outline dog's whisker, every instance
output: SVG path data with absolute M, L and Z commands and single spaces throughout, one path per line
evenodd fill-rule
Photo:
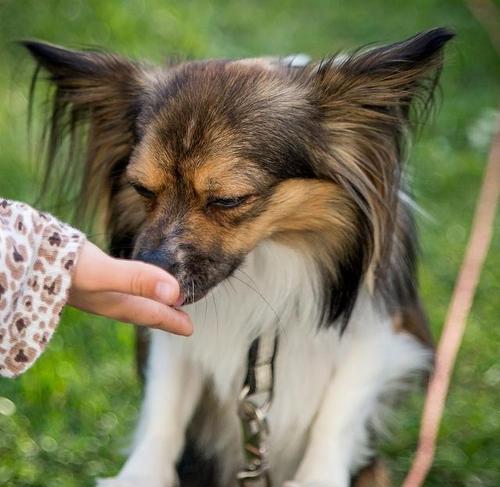
M 208 300 L 206 296 L 204 300 L 205 302 L 205 304 L 204 319 L 205 324 L 207 320 L 208 304 Z
M 231 298 L 229 286 L 232 284 L 226 279 L 222 283 L 224 287 L 228 301 Z M 234 293 L 234 288 L 232 288 L 233 290 Z
M 255 286 L 257 286 L 257 284 L 253 278 L 245 271 L 239 268 L 238 268 L 234 270 L 238 272 L 239 272 L 244 276 L 249 279 L 251 283 Z
M 279 330 L 284 330 L 284 327 L 282 325 L 281 319 L 276 311 L 270 303 L 264 296 L 264 295 L 251 285 L 233 274 L 231 277 L 237 280 L 248 287 L 248 288 L 252 290 L 260 297 L 273 313 L 277 321 L 277 325 Z
M 211 294 L 214 306 L 214 310 L 216 318 L 216 334 L 218 340 L 219 334 L 219 320 L 216 302 L 213 290 L 211 290 L 210 293 Z
M 226 281 L 231 287 L 231 288 L 235 294 L 237 293 L 236 289 L 233 284 L 230 280 L 229 277 Z
M 286 334 L 286 329 L 283 324 L 276 310 L 272 306 L 262 293 L 256 289 L 257 285 L 254 279 L 247 273 L 241 269 L 235 269 L 239 272 L 244 276 L 245 276 L 253 283 L 254 287 L 252 288 L 266 303 L 276 316 L 277 320 L 277 324 L 278 330 L 282 333 Z M 240 279 L 239 280 L 243 283 L 249 285 L 241 279 Z M 232 276 L 235 277 L 237 276 Z

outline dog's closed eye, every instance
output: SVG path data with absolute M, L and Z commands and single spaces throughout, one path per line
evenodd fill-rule
M 147 199 L 152 199 L 156 196 L 155 192 L 147 188 L 141 184 L 135 181 L 130 181 L 129 183 L 139 195 Z
M 223 209 L 230 209 L 238 207 L 250 199 L 250 195 L 246 195 L 244 196 L 233 197 L 223 198 L 214 198 L 208 201 L 207 206 L 212 207 Z

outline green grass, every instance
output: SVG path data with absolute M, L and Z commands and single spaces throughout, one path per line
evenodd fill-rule
M 459 0 L 383 1 L 281 0 L 240 2 L 112 0 L 3 0 L 0 4 L 0 94 L 0 195 L 33 203 L 38 190 L 37 167 L 39 154 L 28 146 L 26 129 L 28 84 L 32 66 L 28 56 L 11 41 L 23 37 L 35 37 L 64 44 L 105 46 L 125 54 L 159 61 L 171 53 L 191 57 L 229 57 L 305 52 L 317 56 L 375 41 L 392 41 L 436 25 L 448 25 L 460 34 L 448 50 L 442 85 L 444 97 L 437 119 L 417 140 L 411 157 L 415 192 L 419 203 L 432 217 L 420 220 L 423 248 L 422 291 L 436 337 L 439 333 L 466 241 L 487 153 L 489 119 L 497 104 L 500 64 L 484 32 Z M 95 477 L 115 474 L 123 460 L 123 451 L 136 416 L 140 398 L 133 357 L 133 334 L 131 328 L 69 310 L 43 358 L 19 380 L 0 380 L 0 485 L 25 486 L 90 486 Z M 453 379 L 435 464 L 428 481 L 427 486 L 500 486 L 500 357 L 500 236 L 498 219 L 494 241 L 484 270 Z M 384 448 L 398 483 L 408 466 L 417 440 L 421 399 L 418 395 L 408 401 L 394 420 L 394 437 Z

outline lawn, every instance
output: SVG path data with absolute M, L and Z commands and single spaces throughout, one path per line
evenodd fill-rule
M 434 334 L 438 337 L 466 241 L 486 158 L 499 91 L 500 64 L 484 31 L 459 0 L 382 1 L 282 0 L 236 2 L 210 1 L 126 0 L 0 0 L 0 94 L 0 196 L 34 202 L 38 191 L 39 153 L 28 141 L 26 128 L 31 60 L 13 41 L 28 36 L 74 46 L 87 45 L 103 46 L 131 56 L 159 61 L 172 54 L 184 57 L 237 57 L 304 52 L 316 57 L 375 41 L 394 41 L 435 25 L 447 25 L 459 34 L 448 50 L 442 81 L 443 98 L 433 122 L 415 141 L 411 159 L 415 198 L 429 216 L 420 218 L 423 254 L 421 269 L 422 292 L 432 323 Z M 134 366 L 132 328 L 68 310 L 58 332 L 42 358 L 27 374 L 15 381 L 0 379 L 0 486 L 91 486 L 95 477 L 114 474 L 119 469 L 139 405 L 140 392 Z M 440 436 L 436 461 L 426 486 L 500 486 L 500 221 L 497 217 L 494 239 L 469 321 L 467 333 L 458 360 Z M 405 403 L 393 423 L 393 438 L 383 446 L 397 484 L 407 469 L 416 444 L 422 400 L 418 394 Z

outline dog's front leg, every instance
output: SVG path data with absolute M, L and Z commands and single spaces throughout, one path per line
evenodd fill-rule
M 184 447 L 185 430 L 198 401 L 203 380 L 200 372 L 187 358 L 179 337 L 173 337 L 162 331 L 152 331 L 151 347 L 146 378 L 145 394 L 134 449 L 119 475 L 115 478 L 98 481 L 98 487 L 172 487 L 177 485 L 175 465 Z
M 294 482 L 287 483 L 285 487 L 348 487 L 350 483 L 350 472 L 356 449 L 365 448 L 367 443 L 366 424 L 368 412 L 373 406 L 373 389 L 366 373 L 366 381 L 353 383 L 353 371 L 348 363 L 344 363 L 329 384 L 322 406 L 310 433 L 310 437 L 306 452 L 299 466 Z
M 293 482 L 289 482 L 285 487 L 346 487 L 350 485 L 351 475 L 368 462 L 372 453 L 369 446 L 369 424 L 381 411 L 381 397 L 390 389 L 397 385 L 402 378 L 427 367 L 431 356 L 430 352 L 408 335 L 395 333 L 390 330 L 390 326 L 382 322 L 376 325 L 370 324 L 362 334 L 357 330 L 350 336 L 346 336 L 338 367 L 331 379 L 325 394 L 324 400 L 312 427 L 306 451 L 297 471 Z

